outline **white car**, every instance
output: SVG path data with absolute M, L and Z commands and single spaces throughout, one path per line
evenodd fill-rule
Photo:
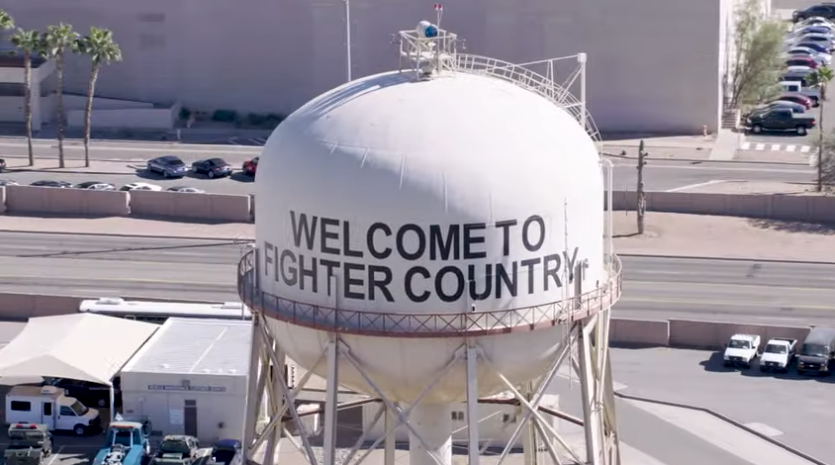
M 790 37 L 785 40 L 785 44 L 789 46 L 796 44 L 807 42 L 811 42 L 819 44 L 824 47 L 831 49 L 835 40 L 835 35 L 829 34 L 812 33 L 799 36 Z
M 795 24 L 795 29 L 797 29 L 808 26 L 819 25 L 828 26 L 835 29 L 835 24 L 827 19 L 822 17 L 812 17 L 805 20 L 799 22 Z
M 725 367 L 742 366 L 749 369 L 759 354 L 761 339 L 759 335 L 743 334 L 736 334 L 731 337 L 729 342 L 726 346 L 723 356 L 723 363 Z
M 162 191 L 163 189 L 161 186 L 153 184 L 141 182 L 134 182 L 136 183 L 131 183 L 124 186 L 119 190 L 124 191 L 143 190 L 154 191 Z
M 787 66 L 785 70 L 786 70 L 787 73 L 796 72 L 807 72 L 811 73 L 813 70 L 811 67 L 802 65 L 793 65 L 791 66 Z
M 94 184 L 86 188 L 90 190 L 111 191 L 116 189 L 116 187 L 112 184 L 105 183 L 101 183 L 99 184 Z
M 172 192 L 185 193 L 205 193 L 205 191 L 204 190 L 192 187 L 182 186 L 174 186 L 176 187 L 171 187 L 166 190 Z

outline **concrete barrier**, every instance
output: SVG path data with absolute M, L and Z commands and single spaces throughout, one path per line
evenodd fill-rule
M 669 333 L 670 330 L 668 321 L 654 320 L 616 319 L 610 319 L 610 344 L 618 346 L 641 347 L 664 346 L 669 346 Z
M 46 295 L 23 294 L 9 293 L 0 293 L 0 320 L 13 321 L 25 321 L 32 317 L 50 316 L 70 314 L 78 312 L 80 303 L 84 298 L 77 297 Z
M 783 195 L 698 193 L 676 192 L 646 192 L 647 211 L 659 212 L 743 217 L 784 221 L 792 221 L 818 223 L 835 223 L 835 198 L 828 196 L 800 195 Z M 635 210 L 637 202 L 636 192 L 632 191 L 618 191 L 613 193 L 614 210 Z
M 250 196 L 246 195 L 196 194 L 171 192 L 141 191 L 132 191 L 130 195 L 130 216 L 164 217 L 223 222 L 251 222 L 250 203 Z
M 5 187 L 0 187 L 0 214 L 2 214 L 6 212 L 6 191 Z
M 8 186 L 4 188 L 6 212 L 14 214 L 28 214 L 39 213 L 90 216 L 127 216 L 129 212 L 129 197 L 127 192 L 113 191 L 98 191 L 82 189 L 73 189 L 20 186 Z
M 761 336 L 763 342 L 774 337 L 782 337 L 795 338 L 802 342 L 810 332 L 810 327 L 790 327 L 699 321 L 682 320 L 669 320 L 669 346 L 674 347 L 705 349 L 715 350 L 723 348 L 733 334 L 752 334 Z

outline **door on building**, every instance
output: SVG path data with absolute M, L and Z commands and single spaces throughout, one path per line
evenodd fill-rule
M 52 401 L 44 401 L 42 404 L 41 419 L 41 423 L 47 426 L 48 429 L 53 430 L 55 427 L 54 414 L 53 410 L 54 406 Z
M 198 437 L 197 418 L 197 405 L 196 400 L 185 400 L 184 411 L 184 434 Z

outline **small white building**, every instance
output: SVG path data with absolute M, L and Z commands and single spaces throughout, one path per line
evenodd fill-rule
M 121 386 L 123 402 L 123 413 L 127 416 L 142 416 L 151 421 L 153 430 L 168 434 L 186 434 L 195 436 L 204 444 L 210 444 L 220 439 L 229 438 L 242 439 L 246 411 L 247 377 L 251 343 L 251 323 L 247 321 L 227 320 L 200 320 L 170 317 L 141 350 L 130 360 L 121 373 Z

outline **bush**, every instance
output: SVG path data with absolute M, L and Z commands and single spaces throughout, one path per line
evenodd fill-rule
M 238 121 L 238 113 L 233 110 L 224 110 L 220 109 L 222 110 L 217 110 L 213 113 L 212 120 L 217 122 L 232 123 Z

